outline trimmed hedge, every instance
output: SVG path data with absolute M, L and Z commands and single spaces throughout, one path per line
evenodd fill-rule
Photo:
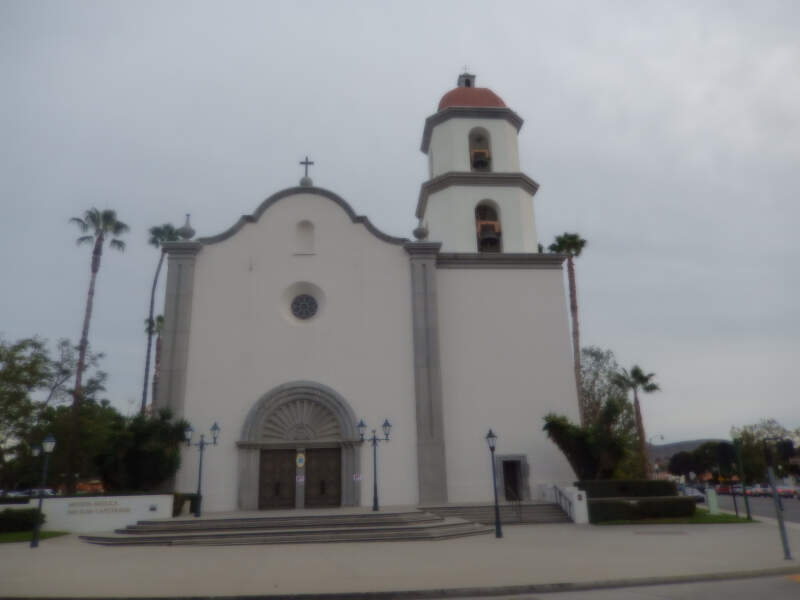
M 33 530 L 37 518 L 38 510 L 33 507 L 28 509 L 5 509 L 0 512 L 0 533 L 27 531 Z M 40 525 L 45 521 L 45 515 L 41 514 L 39 520 Z
M 576 487 L 585 491 L 589 499 L 614 498 L 632 498 L 677 496 L 677 488 L 675 482 L 658 480 L 584 480 L 576 482 Z
M 696 503 L 692 497 L 667 496 L 663 497 L 631 498 L 612 498 L 588 499 L 589 518 L 591 523 L 595 523 L 607 521 L 656 519 L 661 518 L 690 517 L 695 513 Z
M 27 496 L 22 497 L 12 496 L 0 496 L 0 504 L 27 504 L 31 498 Z

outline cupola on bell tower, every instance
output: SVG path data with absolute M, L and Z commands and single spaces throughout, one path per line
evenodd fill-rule
M 428 240 L 442 242 L 442 252 L 475 253 L 534 253 L 538 250 L 532 199 L 539 185 L 520 171 L 518 141 L 518 133 L 524 121 L 490 89 L 475 87 L 475 75 L 465 72 L 458 76 L 458 86 L 441 97 L 437 112 L 426 119 L 421 149 L 429 158 L 429 178 L 421 187 L 416 214 L 428 231 Z

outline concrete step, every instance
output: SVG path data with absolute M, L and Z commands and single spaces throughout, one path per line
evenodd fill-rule
M 230 529 L 218 531 L 176 532 L 166 532 L 131 535 L 129 531 L 121 530 L 118 534 L 98 536 L 94 535 L 80 536 L 83 540 L 96 544 L 112 546 L 145 545 L 222 545 L 341 542 L 433 540 L 489 533 L 493 528 L 456 518 L 437 519 L 426 522 L 401 525 L 366 526 L 345 528 L 336 527 L 330 528 L 322 527 L 290 529 L 285 528 L 250 530 L 251 531 Z
M 551 523 L 564 523 L 571 522 L 569 518 L 558 505 L 547 503 L 522 503 L 518 505 L 504 504 L 500 506 L 500 519 L 503 524 L 528 524 Z M 486 525 L 494 524 L 494 505 L 444 505 L 442 506 L 424 506 L 425 511 L 444 517 L 457 517 Z
M 228 531 L 241 530 L 290 528 L 295 529 L 324 527 L 329 528 L 337 527 L 343 529 L 389 525 L 403 525 L 440 522 L 444 517 L 425 512 L 416 511 L 400 513 L 370 513 L 341 515 L 331 514 L 327 515 L 237 518 L 219 519 L 194 519 L 151 521 L 141 521 L 124 529 L 118 529 L 116 533 L 139 534 L 179 532 Z

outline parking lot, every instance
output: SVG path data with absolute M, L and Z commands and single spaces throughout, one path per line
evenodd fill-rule
M 749 497 L 748 499 L 753 517 L 762 516 L 770 518 L 776 518 L 774 504 L 772 498 L 768 497 Z M 782 498 L 782 502 L 784 509 L 783 514 L 784 520 L 800 523 L 800 500 L 793 498 Z M 720 508 L 727 510 L 734 510 L 733 499 L 732 495 L 718 495 Z M 745 515 L 745 508 L 743 496 L 736 495 L 736 500 L 741 516 Z M 701 502 L 700 506 L 704 506 Z

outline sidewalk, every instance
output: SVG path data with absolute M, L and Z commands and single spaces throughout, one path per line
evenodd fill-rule
M 601 585 L 605 582 L 686 577 L 691 578 L 764 570 L 787 569 L 800 574 L 800 526 L 795 524 L 787 530 L 795 561 L 784 561 L 777 527 L 770 523 L 726 525 L 682 525 L 598 526 L 562 524 L 505 527 L 503 539 L 482 536 L 442 541 L 199 547 L 137 547 L 109 548 L 83 543 L 75 535 L 43 541 L 37 550 L 25 544 L 0 544 L 0 596 L 123 597 L 146 596 L 201 597 L 249 595 L 338 594 L 343 598 L 365 592 L 400 592 L 410 590 L 441 590 L 435 597 L 455 588 L 504 588 L 508 591 L 545 591 L 510 587 L 558 584 Z

